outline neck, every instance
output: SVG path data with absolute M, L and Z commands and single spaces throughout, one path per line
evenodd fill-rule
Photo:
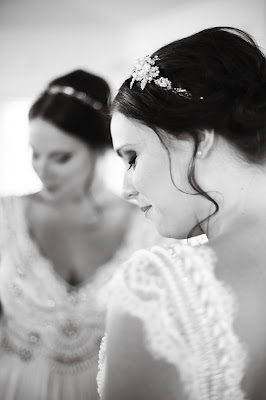
M 223 168 L 223 174 L 220 175 L 219 189 L 217 191 L 210 193 L 211 197 L 217 202 L 220 211 L 203 224 L 203 229 L 209 238 L 214 238 L 230 231 L 233 226 L 240 221 L 259 221 L 266 220 L 266 166 L 261 167 L 252 165 L 234 169 L 230 167 L 227 171 Z M 215 208 L 213 204 L 209 207 L 207 215 L 211 215 Z

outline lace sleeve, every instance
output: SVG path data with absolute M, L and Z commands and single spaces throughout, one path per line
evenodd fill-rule
M 197 400 L 221 398 L 227 400 L 244 398 L 240 388 L 240 382 L 242 378 L 245 354 L 233 330 L 234 300 L 229 290 L 215 279 L 214 274 L 215 257 L 207 245 L 196 249 L 189 246 L 179 244 L 166 250 L 155 246 L 151 252 L 143 250 L 137 251 L 114 278 L 112 283 L 113 293 L 110 305 L 111 312 L 124 312 L 139 319 L 143 326 L 145 334 L 145 346 L 154 359 L 162 359 L 176 368 L 183 384 L 188 399 Z M 102 376 L 103 366 L 100 367 Z

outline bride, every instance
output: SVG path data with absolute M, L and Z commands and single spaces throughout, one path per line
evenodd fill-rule
M 140 209 L 163 236 L 182 239 L 205 233 L 209 239 L 208 243 L 198 247 L 192 247 L 179 243 L 169 248 L 154 247 L 151 251 L 139 250 L 127 262 L 114 278 L 112 283 L 113 293 L 109 303 L 107 333 L 101 345 L 98 379 L 99 391 L 103 400 L 184 400 L 238 400 L 242 399 L 263 400 L 266 395 L 266 316 L 265 312 L 266 288 L 266 72 L 265 57 L 248 33 L 233 28 L 217 27 L 208 29 L 169 44 L 137 62 L 131 77 L 123 83 L 114 101 L 111 128 L 114 148 L 126 165 L 123 192 L 125 198 L 137 200 Z

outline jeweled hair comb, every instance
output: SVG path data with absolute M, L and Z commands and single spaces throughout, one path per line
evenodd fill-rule
M 160 59 L 158 56 L 154 56 L 153 58 L 149 56 L 145 56 L 137 61 L 133 69 L 132 78 L 130 85 L 130 90 L 133 86 L 134 82 L 140 82 L 140 86 L 143 91 L 147 84 L 153 82 L 158 86 L 174 93 L 189 100 L 192 100 L 192 94 L 187 90 L 183 88 L 179 87 L 173 87 L 172 82 L 167 78 L 163 77 L 159 77 L 160 73 L 159 67 L 155 65 L 156 61 Z M 200 99 L 204 99 L 201 96 Z

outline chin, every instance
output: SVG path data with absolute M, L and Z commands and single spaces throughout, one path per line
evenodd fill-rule
M 175 238 L 175 236 L 173 232 L 170 232 L 172 231 L 168 228 L 167 230 L 167 227 L 161 225 L 159 226 L 155 224 L 155 227 L 160 236 L 167 238 Z
M 155 224 L 156 229 L 161 236 L 166 238 L 170 238 L 179 240 L 183 240 L 188 238 L 189 231 L 180 229 L 180 227 L 179 226 L 178 230 L 176 226 L 168 226 L 165 224 L 161 224 L 159 225 Z

